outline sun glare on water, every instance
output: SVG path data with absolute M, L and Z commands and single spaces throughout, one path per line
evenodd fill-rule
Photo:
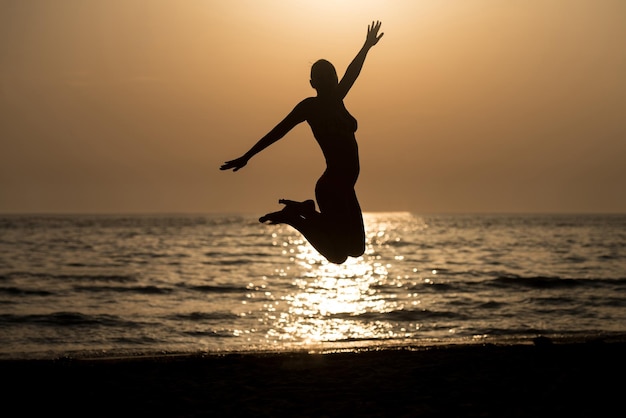
M 280 314 L 270 337 L 283 341 L 292 341 L 314 346 L 320 343 L 390 339 L 398 337 L 388 322 L 376 320 L 377 315 L 403 308 L 393 298 L 382 293 L 377 287 L 386 281 L 388 274 L 387 267 L 380 262 L 371 243 L 385 233 L 385 225 L 376 219 L 365 219 L 370 226 L 370 230 L 366 254 L 357 258 L 350 258 L 344 263 L 340 265 L 329 263 L 321 256 L 304 240 L 298 241 L 294 253 L 294 260 L 301 270 L 294 280 L 295 291 L 283 297 L 289 308 Z

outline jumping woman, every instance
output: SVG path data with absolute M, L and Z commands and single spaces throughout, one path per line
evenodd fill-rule
M 237 171 L 246 165 L 253 156 L 285 136 L 289 131 L 302 122 L 307 121 L 325 157 L 326 169 L 316 184 L 315 195 L 320 212 L 316 211 L 314 200 L 300 202 L 280 198 L 279 203 L 286 206 L 280 211 L 269 213 L 258 220 L 274 224 L 287 224 L 298 230 L 319 253 L 332 263 L 341 264 L 350 256 L 359 257 L 365 252 L 365 235 L 362 214 L 354 188 L 360 171 L 358 149 L 355 136 L 357 121 L 347 110 L 343 101 L 359 75 L 368 52 L 382 38 L 383 33 L 378 34 L 382 23 L 377 21 L 368 26 L 365 43 L 351 63 L 340 82 L 333 64 L 325 60 L 319 60 L 312 65 L 310 84 L 317 92 L 316 97 L 309 97 L 300 102 L 283 120 L 241 157 L 225 162 L 220 169 Z

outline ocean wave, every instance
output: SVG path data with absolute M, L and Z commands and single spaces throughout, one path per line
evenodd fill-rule
M 36 229 L 43 228 L 50 229 L 73 228 L 84 228 L 88 229 L 95 228 L 160 228 L 175 228 L 205 226 L 228 226 L 234 224 L 251 223 L 253 219 L 239 215 L 138 215 L 130 216 L 108 215 L 7 215 L 0 217 L 0 229 Z
M 243 252 L 235 250 L 228 251 L 222 250 L 220 251 L 214 251 L 206 252 L 204 255 L 208 257 L 215 257 L 219 258 L 226 257 L 247 257 L 254 258 L 261 257 L 259 258 L 270 257 L 275 256 L 275 254 L 266 252 Z M 254 246 L 258 248 L 258 245 Z
M 166 319 L 175 320 L 189 321 L 194 322 L 213 321 L 230 320 L 235 320 L 239 318 L 239 316 L 233 313 L 229 312 L 221 312 L 199 312 L 181 313 L 167 316 Z
M 24 278 L 47 279 L 69 281 L 107 282 L 130 283 L 138 281 L 136 277 L 132 275 L 110 275 L 104 274 L 100 275 L 72 274 L 59 274 L 49 273 L 31 272 L 18 271 L 14 272 L 10 272 L 0 276 L 0 280 L 8 280 Z
M 135 323 L 123 320 L 118 316 L 106 314 L 94 315 L 89 315 L 78 312 L 66 312 L 62 311 L 48 314 L 32 314 L 28 315 L 0 314 L 0 325 L 13 324 L 32 324 L 40 326 L 65 327 L 68 326 L 92 326 L 115 327 L 122 326 L 126 327 Z
M 251 258 L 249 259 L 244 259 L 238 258 L 236 259 L 223 259 L 208 261 L 203 261 L 202 264 L 207 265 L 211 265 L 232 266 L 236 266 L 248 264 L 258 263 L 259 261 Z
M 255 264 L 272 262 L 273 258 L 276 254 L 260 253 L 238 253 L 234 254 L 222 253 L 209 260 L 202 261 L 202 264 L 207 265 L 220 265 L 227 266 L 238 265 Z
M 0 287 L 0 294 L 4 294 L 12 296 L 49 296 L 54 293 L 49 291 L 44 290 L 40 290 L 28 289 L 16 287 Z
M 401 248 L 406 247 L 419 246 L 420 248 L 424 248 L 424 244 L 419 244 L 412 242 L 408 241 L 396 240 L 390 240 L 380 243 L 383 245 L 387 245 L 394 248 Z
M 577 300 L 570 297 L 556 296 L 544 296 L 542 297 L 536 297 L 528 298 L 527 301 L 539 307 L 547 305 L 552 307 L 557 306 L 572 306 L 572 305 L 580 302 L 580 300 Z
M 626 308 L 626 297 L 620 297 L 622 298 L 614 297 L 603 297 L 601 298 L 590 298 L 589 300 L 599 306 L 605 307 L 609 307 Z
M 410 309 L 401 309 L 385 312 L 365 312 L 357 314 L 341 313 L 332 316 L 335 317 L 345 319 L 355 319 L 367 321 L 382 320 L 396 322 L 406 322 L 437 318 L 438 319 L 465 319 L 466 315 L 458 312 L 448 311 L 436 311 L 425 309 L 414 310 Z
M 506 304 L 494 301 L 486 301 L 488 302 L 480 303 L 478 306 L 479 309 L 486 309 L 490 310 L 491 309 L 495 310 L 500 309 L 504 306 L 506 306 Z
M 132 293 L 152 295 L 159 294 L 169 294 L 173 292 L 173 289 L 169 287 L 161 287 L 153 285 L 149 285 L 147 286 L 78 286 L 74 286 L 74 290 L 78 291 L 91 292 L 99 292 L 106 293 L 110 292 L 125 293 Z
M 183 284 L 179 286 L 186 288 L 190 290 L 195 291 L 206 293 L 244 293 L 249 290 L 245 287 L 239 286 L 217 285 L 191 285 Z
M 598 278 L 590 279 L 580 278 L 582 279 L 565 278 L 554 276 L 532 276 L 526 277 L 515 275 L 499 276 L 488 283 L 497 287 L 527 287 L 539 289 L 567 288 L 580 287 L 584 286 L 589 287 L 598 287 L 605 286 L 626 287 L 626 278 L 618 279 L 604 279 Z
M 226 338 L 236 338 L 236 335 L 232 331 L 228 330 L 190 330 L 181 332 L 184 334 L 195 337 Z
M 152 336 L 140 335 L 142 336 L 130 336 L 124 335 L 126 336 L 122 336 L 114 337 L 109 340 L 117 344 L 130 345 L 139 347 L 147 345 L 151 345 L 157 343 L 161 343 L 165 342 L 161 339 L 156 338 Z
M 457 282 L 425 281 L 408 287 L 408 290 L 415 291 L 420 291 L 425 290 L 432 291 L 432 290 L 445 292 L 457 290 L 461 282 Z

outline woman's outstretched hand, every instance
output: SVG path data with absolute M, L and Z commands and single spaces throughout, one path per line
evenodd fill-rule
M 248 158 L 242 156 L 236 159 L 225 162 L 220 168 L 220 170 L 226 170 L 233 169 L 235 172 L 242 168 L 247 164 L 248 160 Z
M 374 22 L 374 20 L 371 25 L 368 25 L 368 30 L 365 44 L 370 47 L 376 45 L 380 39 L 381 39 L 384 34 L 383 32 L 379 36 L 378 34 L 378 30 L 379 32 L 381 26 L 381 22 L 379 21 Z

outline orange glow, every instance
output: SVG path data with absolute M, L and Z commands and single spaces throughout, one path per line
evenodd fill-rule
M 309 86 L 309 66 L 319 58 L 327 58 L 342 73 L 363 43 L 367 24 L 380 19 L 386 36 L 367 58 L 362 74 L 344 102 L 357 121 L 362 171 L 356 188 L 364 211 L 404 210 L 422 212 L 625 212 L 626 200 L 621 179 L 626 178 L 626 122 L 623 115 L 626 104 L 625 2 L 610 0 L 549 0 L 540 2 L 475 0 L 459 1 L 252 1 L 120 1 L 89 3 L 76 0 L 3 2 L 0 10 L 0 212 L 267 212 L 280 197 L 302 200 L 310 198 L 325 162 L 307 126 L 299 126 L 235 175 L 217 170 L 223 161 L 237 157 L 282 119 L 300 100 L 315 93 Z

